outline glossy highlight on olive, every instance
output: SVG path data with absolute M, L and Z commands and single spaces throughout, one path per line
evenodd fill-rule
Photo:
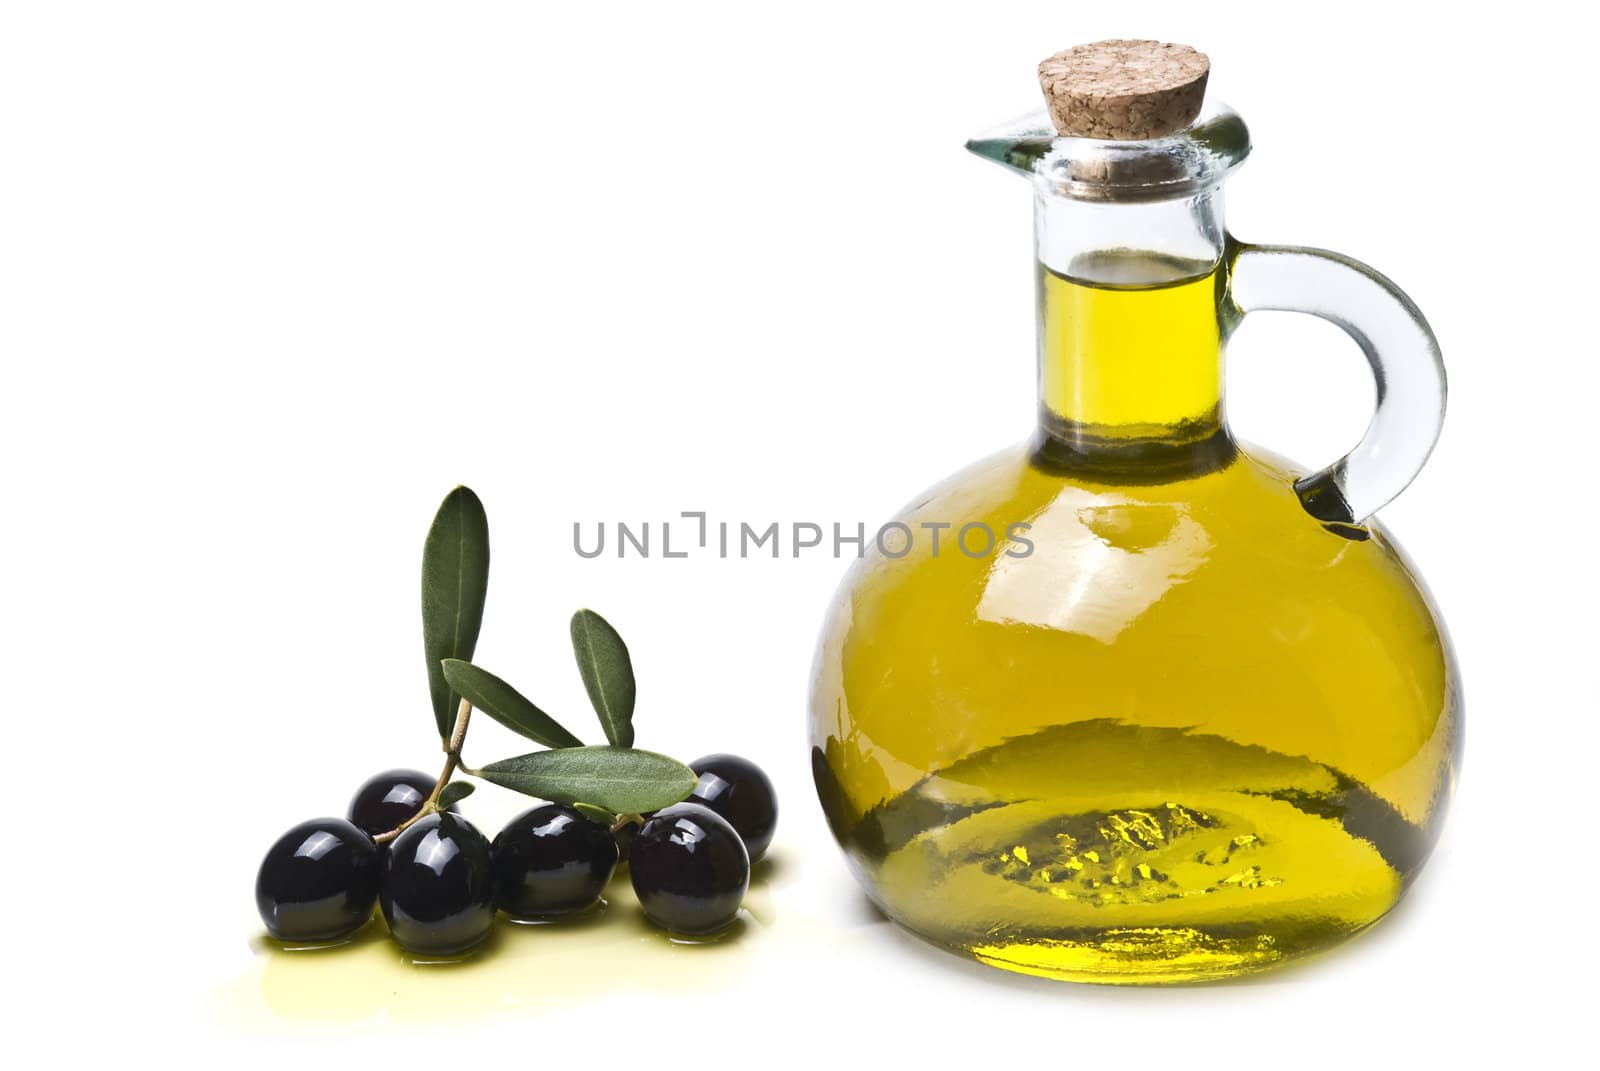
M 490 873 L 490 843 L 469 821 L 451 813 L 434 813 L 416 822 L 391 842 L 379 890 L 379 903 L 392 935 L 407 951 L 422 955 L 445 956 L 463 953 L 482 941 L 491 930 L 494 914 Z
M 701 804 L 727 820 L 743 839 L 751 864 L 756 863 L 765 855 L 773 839 L 777 818 L 777 802 L 775 790 L 769 778 L 756 764 L 747 759 L 731 754 L 712 754 L 689 764 L 698 777 L 698 782 L 688 801 Z
M 749 885 L 750 863 L 745 846 L 734 827 L 722 817 L 700 804 L 685 802 L 661 810 L 643 826 L 632 845 L 630 869 L 632 883 L 644 914 L 651 922 L 671 932 L 695 936 L 713 933 L 733 923 Z
M 598 900 L 617 865 L 620 851 L 609 830 L 569 807 L 556 804 L 546 804 L 527 811 L 510 821 L 491 844 L 491 867 L 495 905 L 513 918 L 528 919 L 568 914 L 591 906 Z
M 370 836 L 346 820 L 329 817 L 300 823 L 281 836 L 267 852 L 257 873 L 256 892 L 258 910 L 269 934 L 280 940 L 294 942 L 325 942 L 346 937 L 370 919 L 378 895 L 380 855 Z

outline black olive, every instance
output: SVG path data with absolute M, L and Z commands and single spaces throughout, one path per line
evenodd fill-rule
M 733 922 L 748 887 L 751 864 L 743 842 L 731 824 L 700 804 L 685 802 L 658 811 L 639 831 L 631 848 L 630 871 L 632 884 L 647 919 L 670 931 L 692 935 L 711 933 Z
M 370 918 L 379 887 L 380 855 L 370 836 L 349 822 L 338 818 L 322 818 L 300 823 L 278 839 L 268 851 L 257 874 L 256 895 L 258 909 L 270 935 L 281 940 L 314 942 L 335 940 L 350 934 Z
M 761 769 L 749 760 L 729 753 L 704 756 L 689 765 L 700 778 L 688 801 L 702 804 L 727 820 L 744 841 L 751 863 L 759 861 L 765 854 L 773 839 L 777 818 L 777 801 L 772 782 Z
M 466 951 L 484 939 L 491 930 L 494 914 L 490 873 L 490 843 L 481 833 L 461 816 L 436 812 L 416 822 L 391 842 L 380 886 L 379 903 L 394 938 L 408 951 L 425 955 L 452 955 Z
M 516 919 L 565 914 L 588 907 L 598 900 L 618 863 L 619 849 L 608 829 L 587 819 L 573 808 L 549 803 L 524 812 L 505 826 L 491 845 L 491 868 L 496 906 Z

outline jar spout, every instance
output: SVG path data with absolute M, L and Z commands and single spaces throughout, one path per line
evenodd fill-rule
M 1031 179 L 1035 173 L 1035 165 L 1051 152 L 1056 136 L 1047 111 L 1041 109 L 984 132 L 968 140 L 965 146 L 969 152 Z

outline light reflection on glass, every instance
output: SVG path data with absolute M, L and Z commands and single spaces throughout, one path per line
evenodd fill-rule
M 1033 520 L 1028 534 L 1036 549 L 1028 557 L 995 556 L 977 612 L 980 619 L 996 623 L 1032 625 L 1083 635 L 1107 644 L 1204 562 L 1212 546 L 1209 534 L 1180 504 L 1143 502 L 1121 494 L 1100 494 L 1068 485 Z

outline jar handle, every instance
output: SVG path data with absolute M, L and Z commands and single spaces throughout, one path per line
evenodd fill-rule
M 1347 455 L 1329 467 L 1296 481 L 1294 486 L 1307 513 L 1327 523 L 1360 523 L 1396 497 L 1420 471 L 1440 434 L 1446 401 L 1446 378 L 1437 339 L 1412 300 L 1382 274 L 1346 256 L 1313 248 L 1236 244 L 1229 276 L 1229 300 L 1240 315 L 1261 309 L 1309 313 L 1338 325 L 1355 340 L 1366 356 L 1377 384 L 1377 408 L 1363 438 Z

